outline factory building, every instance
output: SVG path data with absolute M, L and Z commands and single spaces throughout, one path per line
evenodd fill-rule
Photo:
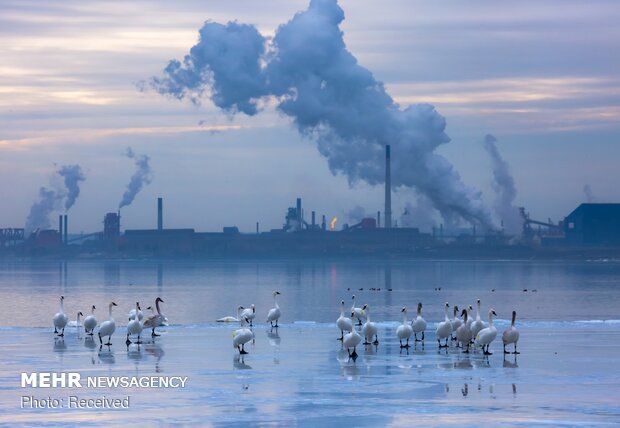
M 620 204 L 616 203 L 583 203 L 567 216 L 563 222 L 566 244 L 573 246 L 600 246 L 598 247 L 612 246 L 616 247 L 620 245 Z

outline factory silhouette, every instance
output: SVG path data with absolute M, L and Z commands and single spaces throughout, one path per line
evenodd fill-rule
M 520 236 L 511 236 L 500 230 L 485 230 L 478 233 L 475 224 L 468 230 L 444 231 L 443 225 L 434 228 L 430 234 L 413 227 L 398 227 L 392 217 L 391 194 L 391 152 L 388 144 L 385 148 L 385 201 L 383 214 L 379 211 L 375 217 L 366 217 L 354 225 L 344 224 L 340 230 L 335 229 L 336 219 L 328 220 L 323 214 L 319 223 L 315 210 L 308 217 L 302 205 L 302 199 L 298 198 L 294 207 L 287 208 L 283 228 L 261 231 L 257 221 L 255 233 L 241 233 L 236 226 L 224 226 L 221 232 L 198 232 L 193 229 L 170 229 L 164 227 L 163 197 L 157 198 L 157 227 L 153 229 L 127 229 L 122 234 L 120 211 L 104 214 L 103 231 L 85 235 L 69 235 L 69 220 L 67 214 L 58 216 L 58 229 L 37 229 L 27 236 L 22 228 L 0 228 L 0 254 L 9 257 L 80 257 L 210 258 L 359 257 L 458 258 L 504 259 L 543 258 L 570 258 L 615 257 L 620 255 L 620 203 L 583 203 L 558 223 L 531 219 L 524 208 L 520 208 L 523 228 Z

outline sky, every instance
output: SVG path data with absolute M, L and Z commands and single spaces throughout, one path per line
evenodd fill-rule
M 206 96 L 198 103 L 163 95 L 152 89 L 140 90 L 141 83 L 160 75 L 171 59 L 182 59 L 198 41 L 198 32 L 205 22 L 251 24 L 267 39 L 275 36 L 277 28 L 308 7 L 307 0 L 239 1 L 66 1 L 60 2 L 3 0 L 0 9 L 0 227 L 23 227 L 41 186 L 59 186 L 58 168 L 79 163 L 86 180 L 80 182 L 80 193 L 69 212 L 71 233 L 101 231 L 104 213 L 116 211 L 135 170 L 134 160 L 126 156 L 128 146 L 139 156 L 148 155 L 153 178 L 121 212 L 123 229 L 156 227 L 156 197 L 164 197 L 164 227 L 214 231 L 236 224 L 242 231 L 266 230 L 283 226 L 285 211 L 301 196 L 308 217 L 310 210 L 350 223 L 361 213 L 373 214 L 383 209 L 383 187 L 361 180 L 351 183 L 343 172 L 332 173 L 313 136 L 299 134 L 291 118 L 279 111 L 273 100 L 266 100 L 259 114 L 251 116 L 221 110 Z M 515 206 L 525 206 L 533 218 L 560 220 L 583 201 L 619 202 L 620 102 L 620 9 L 615 1 L 577 1 L 563 0 L 507 2 L 471 1 L 394 1 L 339 0 L 345 18 L 340 26 L 348 51 L 384 85 L 386 91 L 401 108 L 428 102 L 444 117 L 450 142 L 439 146 L 435 151 L 449 161 L 467 186 L 478 191 L 491 216 L 497 196 L 492 164 L 484 145 L 486 134 L 493 134 L 499 152 L 509 166 L 516 189 Z M 397 221 L 406 206 L 417 203 L 415 190 L 401 187 L 393 193 L 393 212 Z M 62 204 L 50 216 L 52 226 L 66 206 Z

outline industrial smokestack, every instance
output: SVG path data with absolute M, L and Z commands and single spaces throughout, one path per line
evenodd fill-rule
M 63 240 L 63 215 L 59 215 L 59 228 L 58 226 L 59 236 L 62 243 Z
M 297 198 L 296 204 L 296 208 L 297 220 L 299 227 L 300 231 L 302 228 L 302 211 L 301 198 Z
M 64 235 L 64 240 L 65 246 L 68 242 L 68 215 L 65 214 L 64 217 L 64 231 L 63 229 Z
M 158 231 L 163 229 L 163 199 L 160 197 L 157 199 L 158 207 L 157 227 Z
M 326 229 L 326 219 L 324 214 L 322 217 L 322 222 L 321 229 L 325 231 Z
M 312 221 L 311 222 L 313 230 L 315 227 L 315 211 L 312 211 L 311 213 L 312 217 Z
M 390 149 L 390 145 L 386 145 L 385 154 L 385 159 L 386 163 L 385 170 L 385 220 L 385 228 L 392 228 L 392 221 L 391 214 L 392 216 L 391 205 L 391 164 Z
M 380 228 L 381 226 L 381 212 L 379 211 L 377 211 L 377 228 Z

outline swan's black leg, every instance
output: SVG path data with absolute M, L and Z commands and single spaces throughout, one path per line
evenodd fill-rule
M 153 337 L 160 336 L 159 334 L 155 333 L 155 327 L 152 328 L 152 332 L 151 336 Z
M 102 345 L 102 338 L 100 333 L 98 333 L 98 336 L 100 341 L 100 345 Z
M 344 333 L 342 329 L 341 331 L 341 337 L 336 340 L 338 340 L 342 341 L 344 336 Z
M 519 354 L 521 353 L 517 351 L 517 343 L 515 342 L 514 346 L 514 350 L 513 354 Z
M 112 345 L 111 340 L 111 335 L 109 335 L 108 338 L 108 343 L 106 343 L 107 346 L 111 346 Z
M 130 339 L 129 338 L 129 333 L 127 333 L 126 344 L 126 346 L 130 346 L 128 345 L 132 343 Z
M 378 335 L 376 333 L 375 338 L 375 342 L 374 340 L 373 344 L 378 345 L 379 343 L 378 339 Z
M 55 326 L 54 334 L 58 334 L 57 328 Z
M 66 328 L 63 327 L 62 331 L 59 335 L 60 337 L 64 337 L 64 329 Z
M 247 351 L 244 350 L 244 344 L 242 344 L 241 347 L 240 354 L 247 354 Z
M 506 350 L 506 344 L 503 345 L 504 353 L 505 354 L 510 354 L 510 352 Z
M 138 336 L 138 339 L 136 343 L 138 344 L 138 345 L 142 343 L 141 340 L 140 333 Z
M 422 332 L 422 336 L 421 341 L 424 341 L 424 332 Z

